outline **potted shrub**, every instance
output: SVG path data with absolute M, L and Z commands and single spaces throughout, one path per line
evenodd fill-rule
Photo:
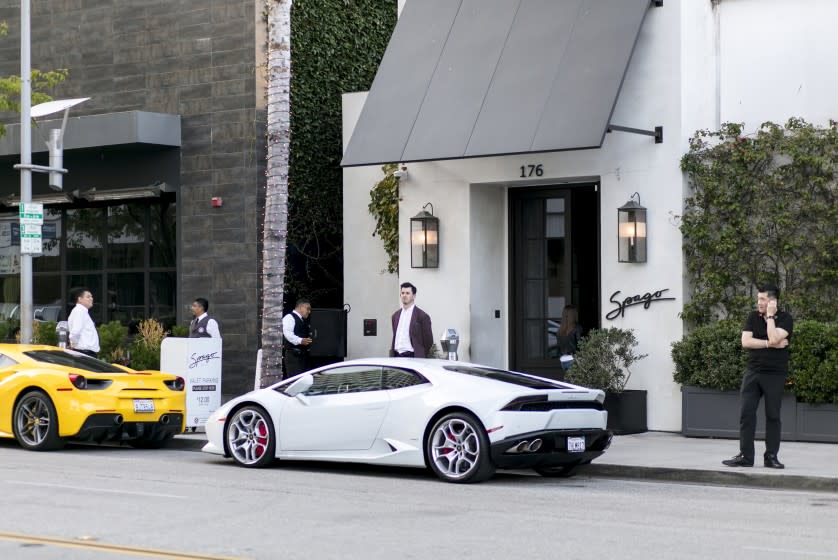
M 742 324 L 735 320 L 724 320 L 697 327 L 682 339 L 672 344 L 672 356 L 675 366 L 674 380 L 681 385 L 682 401 L 682 434 L 687 436 L 739 438 L 740 399 L 739 390 L 745 367 L 747 356 L 741 345 Z M 794 416 L 789 407 L 790 402 L 784 402 L 782 409 L 783 430 L 787 429 Z M 764 411 L 762 403 L 757 414 L 758 426 L 758 436 L 764 434 Z
M 672 355 L 675 366 L 674 380 L 682 385 L 682 433 L 687 436 L 725 437 L 738 438 L 740 405 L 739 389 L 748 353 L 741 348 L 741 324 L 727 319 L 699 327 L 672 345 Z M 813 321 L 801 321 L 795 325 L 790 347 L 789 380 L 781 408 L 782 438 L 787 441 L 811 441 L 838 442 L 838 335 L 838 325 Z M 757 414 L 757 437 L 764 437 L 764 405 L 761 401 Z
M 189 334 L 189 325 L 173 324 L 171 327 L 169 336 L 176 337 L 184 338 L 188 338 Z
M 838 442 L 838 324 L 812 321 L 802 321 L 795 327 L 790 362 L 790 373 L 797 402 L 796 413 L 796 439 L 803 441 L 830 442 Z
M 138 334 L 135 340 L 130 347 L 130 368 L 137 370 L 159 370 L 160 366 L 160 349 L 162 341 L 166 335 L 163 325 L 153 318 L 149 318 L 140 322 L 138 326 Z
M 602 389 L 606 392 L 605 407 L 608 411 L 608 428 L 618 434 L 640 433 L 647 430 L 646 413 L 646 390 L 625 390 L 631 374 L 629 367 L 647 355 L 634 352 L 638 343 L 633 331 L 615 328 L 593 330 L 581 339 L 578 350 L 574 356 L 574 362 L 564 378 L 569 382 L 587 387 Z
M 118 321 L 112 321 L 108 323 L 99 325 L 97 329 L 100 345 L 99 358 L 105 361 L 122 365 L 128 365 L 128 354 L 125 347 L 129 329 Z

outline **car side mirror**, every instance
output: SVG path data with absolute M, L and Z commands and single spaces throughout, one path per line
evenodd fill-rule
M 306 391 L 313 385 L 314 381 L 312 374 L 303 374 L 300 378 L 290 385 L 284 392 L 289 396 L 294 397 Z

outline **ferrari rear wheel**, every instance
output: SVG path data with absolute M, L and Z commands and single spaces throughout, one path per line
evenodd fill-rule
M 257 405 L 248 405 L 235 412 L 225 429 L 225 439 L 230 453 L 236 462 L 245 467 L 263 467 L 269 464 L 275 459 L 276 439 L 275 430 L 271 418 L 263 408 Z
M 15 437 L 22 447 L 36 451 L 45 451 L 59 449 L 64 446 L 64 441 L 58 434 L 58 422 L 56 410 L 50 398 L 40 390 L 33 390 L 24 394 L 15 407 L 13 415 L 13 429 Z
M 443 417 L 434 424 L 426 444 L 427 455 L 431 469 L 441 479 L 446 482 L 467 483 L 478 482 L 488 479 L 494 474 L 495 468 L 491 461 L 489 439 L 481 423 L 472 414 L 465 412 L 454 412 Z

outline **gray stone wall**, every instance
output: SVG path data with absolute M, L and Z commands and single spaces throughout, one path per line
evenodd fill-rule
M 69 78 L 53 95 L 57 98 L 88 96 L 93 98 L 73 113 L 79 115 L 140 110 L 182 115 L 182 140 L 178 232 L 179 242 L 178 315 L 182 322 L 189 320 L 188 304 L 197 296 L 210 300 L 211 314 L 219 321 L 224 341 L 224 394 L 236 394 L 251 388 L 260 332 L 258 295 L 260 230 L 260 208 L 264 195 L 264 158 L 265 150 L 263 92 L 257 90 L 257 72 L 263 63 L 257 41 L 261 3 L 257 0 L 32 0 L 32 67 L 45 69 L 68 68 Z M 9 36 L 0 39 L 0 75 L 19 74 L 19 2 L 1 2 L 0 19 L 9 23 Z M 211 207 L 212 196 L 224 199 L 222 208 Z

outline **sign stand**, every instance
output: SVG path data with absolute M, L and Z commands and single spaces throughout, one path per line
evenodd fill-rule
M 209 415 L 221 405 L 222 340 L 217 338 L 190 338 L 168 337 L 161 342 L 161 371 L 183 377 L 186 384 L 186 398 L 185 425 L 187 429 L 204 431 L 204 427 Z

